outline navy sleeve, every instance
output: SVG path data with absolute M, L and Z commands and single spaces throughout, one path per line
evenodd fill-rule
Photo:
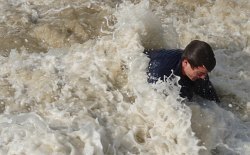
M 158 81 L 160 78 L 160 80 L 164 80 L 164 76 L 168 76 L 167 77 L 171 75 L 173 69 L 175 68 L 179 61 L 181 56 L 181 53 L 176 50 L 171 50 L 162 49 L 158 50 L 145 50 L 144 53 L 147 54 L 150 59 L 148 70 L 147 72 L 148 76 L 148 82 L 150 83 L 154 83 Z
M 190 100 L 192 99 L 193 95 L 194 82 L 192 81 L 187 77 L 182 77 L 179 81 L 178 83 L 181 85 L 180 94 L 180 96 L 184 98 L 188 98 Z
M 193 96 L 193 92 L 192 88 L 186 86 L 182 86 L 180 92 L 180 96 L 184 98 L 189 98 L 187 99 L 191 100 Z
M 204 79 L 200 79 L 196 81 L 195 82 L 194 89 L 193 89 L 196 94 L 200 96 L 209 100 L 215 101 L 215 102 L 219 103 L 220 101 L 212 84 L 210 81 L 208 76 Z

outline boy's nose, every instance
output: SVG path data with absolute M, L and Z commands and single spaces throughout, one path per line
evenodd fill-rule
M 202 75 L 198 78 L 205 79 L 206 75 Z

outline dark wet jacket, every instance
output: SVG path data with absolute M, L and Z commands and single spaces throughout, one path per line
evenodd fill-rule
M 180 96 L 185 98 L 186 97 L 190 100 L 193 96 L 193 92 L 200 96 L 209 100 L 214 100 L 212 101 L 220 102 L 220 101 L 212 84 L 209 79 L 208 74 L 205 79 L 199 79 L 195 81 L 191 81 L 187 76 L 182 75 L 182 71 L 181 58 L 183 50 L 177 49 L 169 50 L 163 49 L 159 49 L 161 50 L 145 50 L 144 52 L 150 59 L 148 70 L 147 75 L 148 73 L 148 82 L 150 83 L 154 83 L 160 79 L 160 80 L 164 80 L 164 76 L 168 77 L 171 75 L 173 70 L 173 74 L 180 77 L 180 79 L 178 83 L 182 86 L 180 92 Z

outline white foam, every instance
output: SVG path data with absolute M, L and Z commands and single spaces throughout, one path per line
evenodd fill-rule
M 210 77 L 225 104 L 231 104 L 233 109 L 238 103 L 249 104 L 249 97 L 247 93 L 250 88 L 248 84 L 249 78 L 248 64 L 249 56 L 248 34 L 243 32 L 248 29 L 246 20 L 246 7 L 239 8 L 244 5 L 244 1 L 237 2 L 232 0 L 228 2 L 221 0 L 197 4 L 184 1 L 173 1 L 157 3 L 150 1 L 143 1 L 137 4 L 126 1 L 111 9 L 114 3 L 109 2 L 106 9 L 115 18 L 106 18 L 106 20 L 115 19 L 104 35 L 81 44 L 49 49 L 47 53 L 31 53 L 28 49 L 12 50 L 8 57 L 0 56 L 0 82 L 1 86 L 0 95 L 0 138 L 1 154 L 133 154 L 211 154 L 211 150 L 224 154 L 230 153 L 249 154 L 249 126 L 247 122 L 243 122 L 233 113 L 226 111 L 212 103 L 201 99 L 187 106 L 183 104 L 183 100 L 178 95 L 179 87 L 173 82 L 168 81 L 164 83 L 160 82 L 154 85 L 147 84 L 146 70 L 149 59 L 142 53 L 145 47 L 152 48 L 184 46 L 192 39 L 201 39 L 209 42 L 214 47 L 217 60 L 217 65 Z M 44 16 L 49 12 L 53 12 L 54 5 L 59 3 L 52 1 L 7 1 L 21 9 L 28 14 L 32 13 L 32 7 L 38 5 Z M 105 10 L 105 6 L 94 2 L 75 2 L 84 5 L 99 7 Z M 62 3 L 55 8 L 59 12 L 67 7 Z M 53 4 L 52 8 L 41 6 L 47 4 Z M 60 40 L 63 35 L 59 35 L 54 38 Z M 40 15 L 33 12 L 33 18 Z M 244 120 L 250 120 L 247 113 Z M 29 38 L 27 44 L 33 44 Z M 240 26 L 238 22 L 244 22 Z M 204 103 L 208 106 L 200 106 Z M 66 4 L 71 4 L 69 0 Z M 163 38 L 168 38 L 166 42 Z M 235 9 L 231 3 L 235 5 Z

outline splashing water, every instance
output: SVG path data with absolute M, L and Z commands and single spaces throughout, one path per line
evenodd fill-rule
M 1 2 L 0 32 L 1 36 L 0 77 L 0 154 L 68 154 L 72 155 L 85 154 L 188 154 L 209 154 L 249 154 L 250 150 L 249 106 L 250 100 L 248 93 L 250 89 L 249 50 L 250 23 L 248 18 L 250 5 L 246 0 L 231 0 L 205 1 L 201 0 L 183 1 L 160 1 L 156 0 L 146 1 L 125 1 L 121 2 L 112 0 L 104 2 L 77 0 L 73 2 L 68 0 L 58 1 L 9 0 Z M 217 63 L 215 70 L 209 75 L 222 101 L 222 107 L 212 102 L 197 98 L 194 102 L 186 103 L 178 95 L 179 88 L 175 81 L 159 82 L 153 85 L 147 83 L 146 69 L 149 60 L 143 53 L 144 48 L 183 48 L 191 39 L 201 39 L 211 44 L 215 52 Z

